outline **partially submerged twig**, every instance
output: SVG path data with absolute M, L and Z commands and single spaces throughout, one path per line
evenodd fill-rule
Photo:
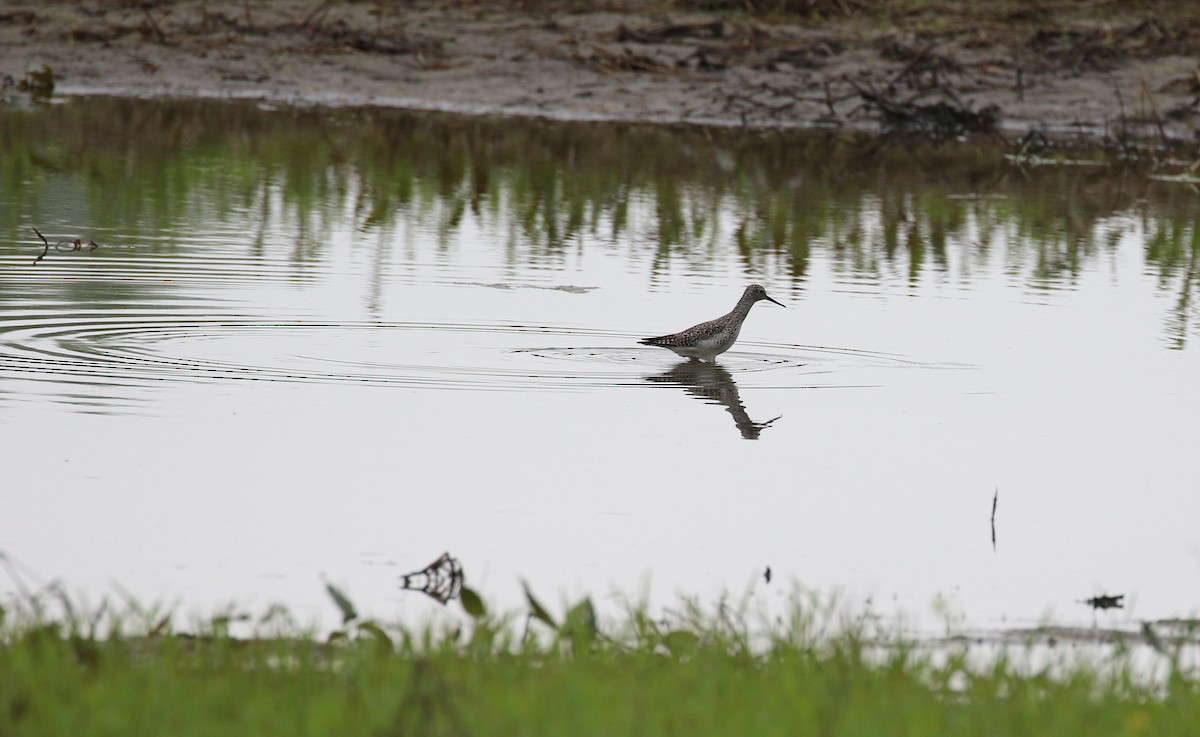
M 996 549 L 996 534 L 995 519 L 998 502 L 998 486 L 994 493 L 993 503 L 991 517 L 991 535 L 993 546 L 994 553 Z
M 75 238 L 70 240 L 61 240 L 54 245 L 55 251 L 60 252 L 93 251 L 99 248 L 99 244 L 90 239 L 85 246 L 79 238 Z M 50 248 L 50 244 L 43 234 L 34 227 L 33 230 L 43 242 L 44 246 L 43 252 L 34 259 L 33 264 L 34 266 L 48 254 Z
M 44 243 L 44 249 L 42 253 L 34 259 L 33 264 L 34 266 L 47 255 L 50 246 L 48 240 L 35 228 L 33 228 L 34 231 Z

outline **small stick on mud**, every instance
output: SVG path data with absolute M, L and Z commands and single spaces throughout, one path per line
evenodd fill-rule
M 831 118 L 838 119 L 838 117 L 834 102 L 834 98 L 831 86 L 831 80 L 826 79 L 824 83 L 825 101 L 830 114 Z
M 315 22 L 310 31 L 310 35 L 315 34 L 320 28 L 324 21 L 325 16 L 329 11 L 331 4 L 331 0 L 322 0 L 305 18 L 299 26 L 299 30 L 309 30 L 309 24 Z
M 1161 115 L 1159 113 L 1157 105 L 1149 89 L 1144 77 L 1140 80 L 1142 89 L 1143 96 L 1149 104 L 1153 119 L 1158 131 L 1161 145 L 1168 146 L 1168 141 Z
M 154 18 L 150 10 L 149 6 L 143 5 L 142 9 L 147 23 L 156 36 L 159 43 L 163 45 L 169 45 L 165 35 Z

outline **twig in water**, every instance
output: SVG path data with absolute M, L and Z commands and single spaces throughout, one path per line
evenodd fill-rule
M 995 518 L 998 501 L 998 487 L 996 487 L 994 494 L 992 511 L 991 516 L 991 531 L 993 547 L 993 551 L 996 552 L 996 535 Z
M 93 251 L 100 247 L 95 241 L 89 239 L 88 243 L 84 245 L 79 237 L 71 240 L 61 240 L 54 245 L 55 250 L 60 253 L 84 251 Z M 43 242 L 44 248 L 42 253 L 34 259 L 33 264 L 35 265 L 47 255 L 50 247 L 48 240 L 35 227 L 33 230 Z
M 47 255 L 50 247 L 48 240 L 35 228 L 33 228 L 34 231 L 44 243 L 44 249 L 42 253 L 34 259 L 33 264 L 34 266 Z

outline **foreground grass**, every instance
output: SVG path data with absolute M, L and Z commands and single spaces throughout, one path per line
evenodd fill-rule
M 558 624 L 531 597 L 533 636 L 519 620 L 497 621 L 483 613 L 480 601 L 469 602 L 478 619 L 462 630 L 386 628 L 360 620 L 343 599 L 346 626 L 331 639 L 293 631 L 234 639 L 223 620 L 214 620 L 204 635 L 173 634 L 167 618 L 99 627 L 79 619 L 54 622 L 10 608 L 0 630 L 0 735 L 395 735 L 972 735 L 1193 735 L 1200 723 L 1200 688 L 1172 667 L 1164 678 L 1148 679 L 1134 671 L 1131 653 L 1121 650 L 1104 664 L 1055 663 L 1032 669 L 1002 655 L 978 661 L 964 648 L 917 649 L 895 638 L 884 642 L 853 623 L 828 630 L 799 604 L 791 618 L 756 631 L 723 610 L 707 617 L 694 609 L 669 624 L 634 611 L 614 626 L 597 627 L 591 605 L 584 601 Z

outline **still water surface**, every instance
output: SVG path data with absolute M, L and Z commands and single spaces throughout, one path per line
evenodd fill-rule
M 1120 166 L 1018 166 L 997 147 L 953 147 L 835 135 L 761 135 L 193 103 L 78 100 L 43 110 L 0 114 L 0 550 L 93 601 L 116 590 L 204 613 L 231 601 L 255 612 L 282 601 L 303 620 L 334 617 L 320 580 L 338 582 L 365 612 L 385 619 L 426 616 L 432 604 L 395 583 L 448 549 L 463 562 L 469 583 L 503 609 L 518 606 L 522 576 L 550 602 L 590 594 L 609 602 L 618 594 L 670 604 L 682 592 L 711 602 L 726 590 L 770 607 L 798 583 L 936 628 L 946 610 L 981 628 L 1095 620 L 1079 600 L 1101 593 L 1126 593 L 1132 607 L 1102 622 L 1195 614 L 1200 607 L 1200 494 L 1196 494 L 1198 196 L 1194 190 Z M 710 367 L 635 342 L 724 314 L 752 281 L 789 307 L 755 306 L 735 347 Z M 43 249 L 33 227 L 51 240 L 96 240 L 97 250 Z M 989 520 L 998 493 L 995 548 Z

